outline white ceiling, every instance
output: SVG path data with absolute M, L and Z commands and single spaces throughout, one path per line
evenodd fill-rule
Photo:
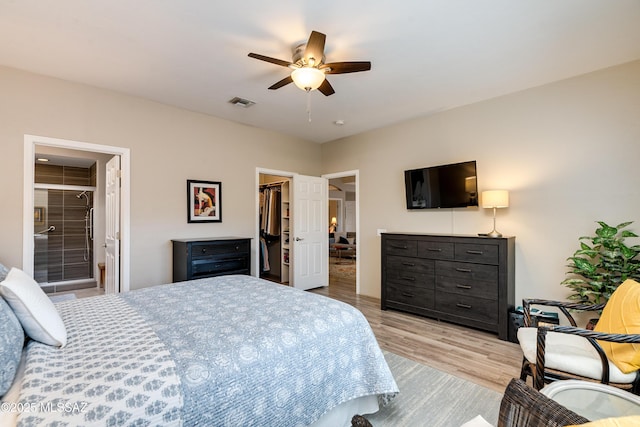
M 640 0 L 408 0 L 395 2 L 380 0 L 269 1 L 167 0 L 0 0 L 0 64 L 7 66 L 109 89 L 318 142 L 325 142 L 406 120 L 630 61 L 640 59 Z M 253 52 L 290 61 L 292 46 L 307 40 L 312 29 L 327 34 L 325 53 L 328 62 L 370 60 L 373 68 L 368 72 L 328 76 L 336 92 L 328 98 L 316 91 L 311 93 L 311 124 L 307 119 L 307 95 L 292 84 L 271 92 L 267 87 L 285 77 L 289 69 L 249 58 L 246 54 Z M 257 102 L 247 110 L 226 102 L 236 96 Z M 340 127 L 332 123 L 338 119 L 346 123 Z

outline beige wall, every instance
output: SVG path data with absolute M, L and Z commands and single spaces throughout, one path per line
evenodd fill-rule
M 320 145 L 280 134 L 263 130 L 117 93 L 0 67 L 0 197 L 3 206 L 0 210 L 0 262 L 10 266 L 22 266 L 23 141 L 25 134 L 37 135 L 131 148 L 131 289 L 171 282 L 171 238 L 227 236 L 254 237 L 256 220 L 256 167 L 315 175 L 320 174 Z M 222 223 L 188 224 L 186 208 L 186 179 L 222 181 Z
M 472 234 L 491 231 L 492 211 L 481 209 L 426 211 L 407 211 L 405 207 L 403 171 L 407 169 L 477 159 L 479 191 L 491 189 L 507 189 L 511 191 L 511 206 L 498 212 L 497 229 L 507 235 L 516 235 L 516 302 L 525 297 L 565 298 L 568 289 L 558 284 L 565 278 L 566 260 L 577 248 L 577 237 L 593 233 L 598 219 L 614 225 L 629 220 L 637 221 L 631 228 L 640 233 L 640 62 L 631 63 L 373 131 L 323 145 L 323 174 L 358 169 L 360 173 L 360 222 L 361 292 L 378 298 L 380 290 L 380 243 L 375 230 Z

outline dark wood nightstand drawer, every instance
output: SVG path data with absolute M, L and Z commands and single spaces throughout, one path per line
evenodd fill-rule
M 387 256 L 387 268 L 391 269 L 409 271 L 414 272 L 429 273 L 433 273 L 435 269 L 434 261 L 417 258 L 406 257 L 398 256 Z
M 417 256 L 417 242 L 412 240 L 392 239 L 388 239 L 385 248 L 387 255 L 401 255 L 413 257 Z
M 438 310 L 454 315 L 474 319 L 487 324 L 498 323 L 498 304 L 497 300 L 484 299 L 471 296 L 460 295 L 446 292 L 436 292 L 436 306 Z
M 418 257 L 431 259 L 446 260 L 454 260 L 454 244 L 449 242 L 425 241 L 418 241 Z
M 459 261 L 477 262 L 487 264 L 498 264 L 499 260 L 499 248 L 495 245 L 479 244 L 455 243 L 455 259 Z
M 494 265 L 485 265 L 468 263 L 445 261 L 436 261 L 436 269 L 439 275 L 463 279 L 487 281 L 498 281 L 498 267 Z
M 483 298 L 498 299 L 498 285 L 496 281 L 489 281 L 471 280 L 467 278 L 455 278 L 444 276 L 436 276 L 436 288 L 440 291 L 456 294 Z
M 434 305 L 434 291 L 433 287 L 422 287 L 402 285 L 392 282 L 388 282 L 386 291 L 387 293 L 387 300 L 390 302 L 396 302 L 421 308 L 433 309 Z
M 247 257 L 236 257 L 226 258 L 227 257 L 213 260 L 194 260 L 192 264 L 192 277 L 195 279 L 201 277 L 208 277 L 215 275 L 230 274 L 234 272 L 243 272 L 250 268 Z
M 245 241 L 239 241 L 235 242 L 226 242 L 204 243 L 192 244 L 192 258 L 200 258 L 233 253 L 248 253 L 250 249 L 249 246 L 249 242 Z

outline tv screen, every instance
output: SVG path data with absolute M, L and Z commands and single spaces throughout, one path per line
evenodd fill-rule
M 469 161 L 460 163 L 428 167 L 405 171 L 406 204 L 408 209 L 460 208 L 478 206 L 476 168 L 476 161 Z

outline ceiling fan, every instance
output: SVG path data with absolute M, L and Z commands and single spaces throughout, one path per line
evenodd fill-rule
M 292 82 L 301 89 L 308 92 L 317 89 L 327 97 L 336 92 L 326 78 L 324 74 L 340 74 L 367 71 L 371 69 L 371 63 L 367 61 L 357 61 L 325 63 L 324 50 L 326 35 L 320 32 L 312 31 L 307 42 L 294 47 L 291 62 L 278 59 L 254 53 L 248 53 L 249 57 L 293 69 L 290 75 L 269 87 L 270 90 L 278 89 Z

